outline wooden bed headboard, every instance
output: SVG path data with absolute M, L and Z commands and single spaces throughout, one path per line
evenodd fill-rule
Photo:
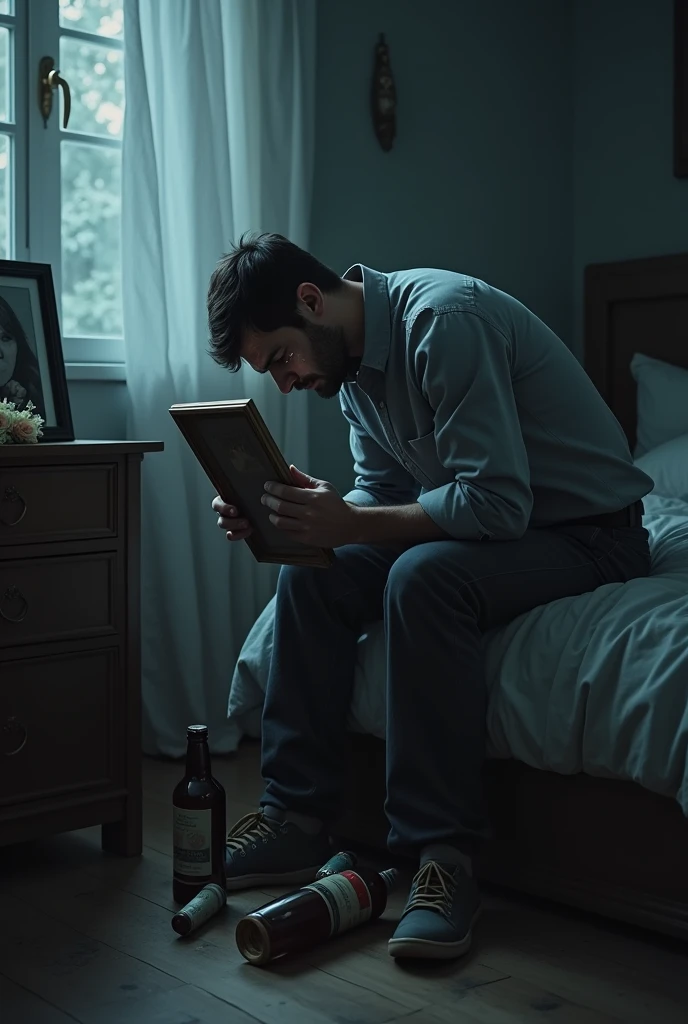
M 589 265 L 585 270 L 585 332 L 584 365 L 596 386 L 621 423 L 633 451 L 636 439 L 636 385 L 629 368 L 633 354 L 640 353 L 688 369 L 688 253 L 667 256 L 611 263 Z

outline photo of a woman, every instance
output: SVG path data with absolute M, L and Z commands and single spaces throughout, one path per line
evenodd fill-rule
M 0 402 L 5 398 L 20 410 L 24 410 L 30 400 L 37 411 L 44 419 L 46 415 L 38 360 L 28 341 L 26 333 L 11 306 L 0 295 Z

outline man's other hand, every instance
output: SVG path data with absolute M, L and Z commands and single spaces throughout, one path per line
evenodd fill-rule
M 266 482 L 262 503 L 271 510 L 269 518 L 274 525 L 305 545 L 330 548 L 354 542 L 356 525 L 354 508 L 344 501 L 332 484 L 308 476 L 292 465 L 290 471 L 295 486 L 274 482 Z
M 218 515 L 218 527 L 226 532 L 227 539 L 231 541 L 238 541 L 247 539 L 253 531 L 247 520 L 241 517 L 238 510 L 235 506 L 224 503 L 221 497 L 217 496 L 212 503 L 212 508 Z

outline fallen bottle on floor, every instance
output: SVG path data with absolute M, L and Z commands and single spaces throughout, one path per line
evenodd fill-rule
M 222 886 L 212 883 L 203 888 L 192 900 L 172 917 L 171 923 L 174 930 L 181 936 L 185 936 L 196 930 L 199 926 L 215 915 L 227 904 L 227 892 Z
M 236 941 L 240 952 L 250 964 L 262 965 L 288 954 L 302 951 L 345 931 L 376 919 L 385 911 L 388 894 L 399 877 L 395 868 L 378 872 L 367 870 L 356 871 L 348 870 L 330 875 L 264 905 L 240 920 L 236 929 Z

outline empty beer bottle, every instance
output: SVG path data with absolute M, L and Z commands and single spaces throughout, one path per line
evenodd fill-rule
M 203 725 L 190 725 L 187 730 L 186 772 L 173 791 L 173 897 L 176 902 L 186 904 L 211 882 L 225 888 L 225 855 L 226 821 L 225 791 L 221 784 L 212 776 L 207 727 Z
M 337 934 L 377 918 L 384 912 L 388 895 L 399 874 L 394 868 L 379 872 L 347 870 L 324 877 L 311 884 L 268 903 L 241 919 L 237 924 L 236 939 L 239 950 L 249 964 L 262 965 L 279 957 L 309 948 Z

